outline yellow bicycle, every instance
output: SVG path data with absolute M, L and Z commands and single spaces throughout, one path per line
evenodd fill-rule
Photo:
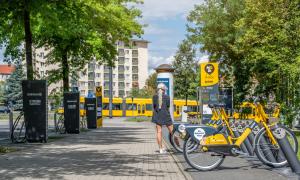
M 238 137 L 234 137 L 225 132 L 219 131 L 212 127 L 203 125 L 203 126 L 185 128 L 188 137 L 184 144 L 183 149 L 184 157 L 188 164 L 192 167 L 199 170 L 206 171 L 214 169 L 220 166 L 223 162 L 226 156 L 237 156 L 241 154 L 240 147 L 241 145 L 257 125 L 261 126 L 261 130 L 256 134 L 254 142 L 254 149 L 258 158 L 267 165 L 274 167 L 281 167 L 287 165 L 287 162 L 283 155 L 281 157 L 282 152 L 272 132 L 275 125 L 279 126 L 286 130 L 286 134 L 295 152 L 298 152 L 298 143 L 296 138 L 292 132 L 285 127 L 279 124 L 274 120 L 277 118 L 268 117 L 264 111 L 262 104 L 256 104 L 254 120 L 246 127 L 244 132 Z M 193 144 L 198 147 L 191 151 L 187 148 Z M 274 158 L 268 158 L 271 154 Z M 275 161 L 269 160 L 275 158 Z

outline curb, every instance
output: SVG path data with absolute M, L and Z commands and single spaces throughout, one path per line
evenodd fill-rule
M 187 180 L 193 180 L 193 179 L 190 174 L 185 171 L 184 168 L 177 157 L 175 156 L 177 155 L 175 155 L 169 151 L 168 153 L 169 153 L 175 162 L 176 164 L 179 168 L 181 172 L 185 178 Z M 162 139 L 164 144 L 170 151 L 171 149 L 170 145 L 166 142 L 166 141 L 164 137 L 164 135 Z

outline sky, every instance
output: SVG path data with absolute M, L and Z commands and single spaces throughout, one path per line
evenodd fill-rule
M 195 4 L 203 3 L 203 0 L 144 0 L 144 3 L 138 6 L 139 9 L 141 9 L 143 16 L 140 20 L 141 23 L 148 25 L 144 29 L 144 34 L 142 38 L 151 42 L 149 45 L 149 74 L 152 73 L 154 68 L 161 64 L 166 63 L 171 63 L 177 49 L 179 43 L 185 38 L 186 32 L 186 18 L 188 14 L 193 8 Z M 0 62 L 3 58 L 3 50 L 0 50 Z
M 144 34 L 142 38 L 151 42 L 149 45 L 149 73 L 152 73 L 157 66 L 163 63 L 171 63 L 176 52 L 179 43 L 184 40 L 187 33 L 186 30 L 186 25 L 187 21 L 186 18 L 189 13 L 193 8 L 195 4 L 203 3 L 203 0 L 144 0 L 144 4 L 143 4 L 138 7 L 142 10 L 143 16 L 140 22 L 148 26 L 143 30 L 145 30 Z

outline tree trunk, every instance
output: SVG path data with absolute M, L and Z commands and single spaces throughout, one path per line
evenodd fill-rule
M 69 92 L 69 67 L 67 53 L 66 51 L 62 51 L 62 63 L 63 79 L 63 88 L 64 92 Z
M 26 59 L 27 75 L 27 79 L 29 80 L 33 80 L 33 75 L 32 50 L 32 34 L 30 24 L 30 17 L 29 4 L 29 0 L 24 0 L 24 21 L 25 39 L 25 47 Z

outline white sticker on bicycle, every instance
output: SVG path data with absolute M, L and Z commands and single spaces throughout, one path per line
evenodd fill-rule
M 203 136 L 204 138 L 205 133 L 204 129 L 200 128 L 196 128 L 198 129 L 195 129 L 194 133 L 194 137 L 198 140 L 202 140 Z

